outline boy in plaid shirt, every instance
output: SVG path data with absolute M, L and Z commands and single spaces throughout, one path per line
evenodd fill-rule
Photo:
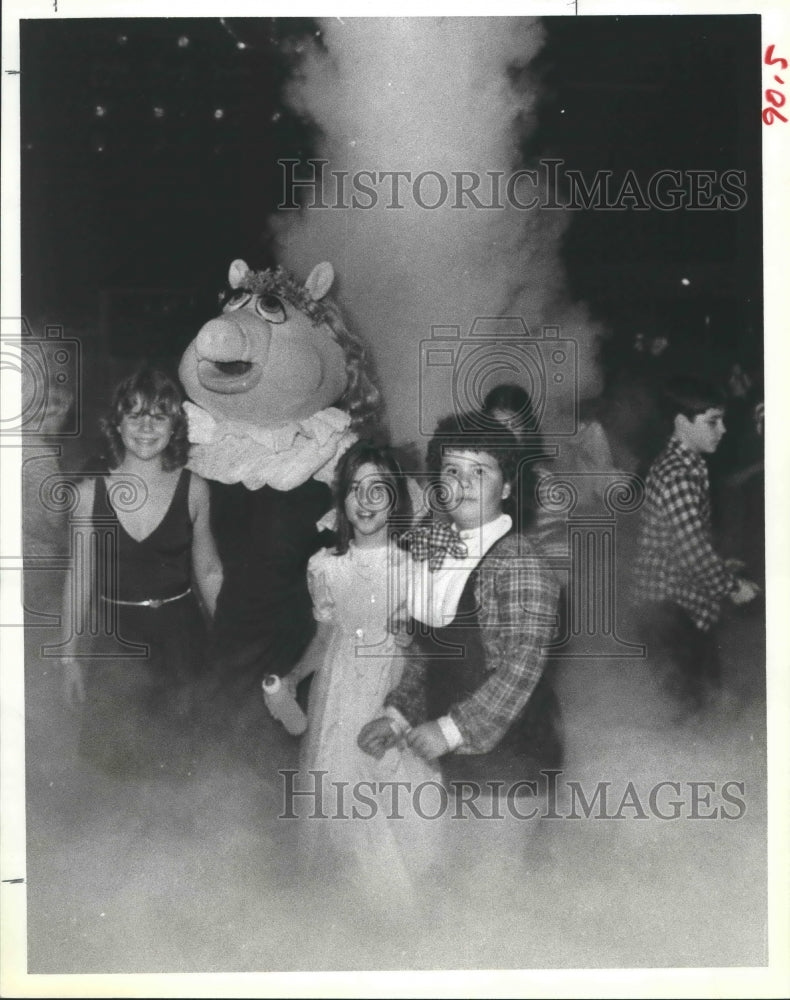
M 527 539 L 515 532 L 517 502 L 531 502 L 531 497 L 514 497 L 520 454 L 516 440 L 506 428 L 475 430 L 486 423 L 469 414 L 441 421 L 428 448 L 428 466 L 444 489 L 449 525 L 437 519 L 433 525 L 411 532 L 414 570 L 408 598 L 409 612 L 415 621 L 416 638 L 399 683 L 386 699 L 384 712 L 361 730 L 358 745 L 377 758 L 402 738 L 427 761 L 438 758 L 447 786 L 472 783 L 484 796 L 493 790 L 488 782 L 499 781 L 509 790 L 522 781 L 539 782 L 541 768 L 562 766 L 558 703 L 546 668 L 546 647 L 556 635 L 559 591 L 556 577 Z
M 732 563 L 722 559 L 713 548 L 708 470 L 703 456 L 714 453 L 724 434 L 724 395 L 717 389 L 693 378 L 676 379 L 666 390 L 667 410 L 673 421 L 673 432 L 665 448 L 649 469 L 635 569 L 636 597 L 645 614 L 645 636 L 649 649 L 665 653 L 673 663 L 679 693 L 698 709 L 720 684 L 720 664 L 713 626 L 718 622 L 724 597 L 736 604 L 745 604 L 759 593 L 755 584 L 734 575 Z

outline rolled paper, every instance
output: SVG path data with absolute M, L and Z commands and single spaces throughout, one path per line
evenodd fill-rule
M 264 701 L 272 717 L 280 721 L 289 733 L 296 736 L 303 734 L 307 727 L 307 717 L 278 675 L 268 675 L 262 682 Z

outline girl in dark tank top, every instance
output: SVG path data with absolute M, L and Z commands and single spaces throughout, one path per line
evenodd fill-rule
M 71 703 L 85 702 L 80 737 L 80 755 L 116 776 L 184 773 L 192 769 L 195 729 L 193 696 L 202 668 L 205 628 L 198 597 L 208 618 L 213 614 L 221 579 L 221 568 L 209 527 L 209 494 L 205 482 L 184 468 L 187 455 L 186 424 L 181 409 L 182 396 L 178 385 L 161 371 L 144 367 L 117 386 L 109 415 L 100 423 L 106 445 L 105 466 L 78 485 L 82 514 L 90 513 L 93 558 L 85 560 L 81 579 L 74 581 L 75 604 L 66 609 L 79 630 L 91 629 L 94 640 L 86 671 L 76 657 L 63 657 L 65 693 Z

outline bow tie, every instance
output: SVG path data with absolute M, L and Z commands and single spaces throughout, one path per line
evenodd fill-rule
M 447 554 L 460 559 L 468 555 L 467 546 L 460 537 L 456 529 L 449 524 L 435 522 L 428 526 L 412 529 L 404 534 L 404 539 L 409 545 L 409 551 L 412 557 L 418 561 L 429 560 L 429 570 L 434 571 L 440 569 Z

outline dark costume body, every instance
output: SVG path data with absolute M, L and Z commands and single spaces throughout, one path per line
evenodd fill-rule
M 228 686 L 243 686 L 253 679 L 258 683 L 266 673 L 286 674 L 301 656 L 313 634 L 312 604 L 307 587 L 307 564 L 310 557 L 328 541 L 316 528 L 316 523 L 333 505 L 329 486 L 312 479 L 286 492 L 267 486 L 253 491 L 240 484 L 228 486 L 212 483 L 212 527 L 226 576 L 219 598 L 214 621 L 213 661 Z
M 117 591 L 100 595 L 103 605 L 110 601 L 117 614 L 117 635 L 126 643 L 135 643 L 147 648 L 145 655 L 112 655 L 87 662 L 86 706 L 80 738 L 80 754 L 115 775 L 183 774 L 192 768 L 193 734 L 192 702 L 195 684 L 200 674 L 205 635 L 202 617 L 194 594 L 190 591 L 191 573 L 192 524 L 188 507 L 190 474 L 185 468 L 180 475 L 171 503 L 160 524 L 139 543 L 126 532 L 110 504 L 104 476 L 96 476 L 92 521 L 103 532 L 112 527 L 117 539 Z M 154 599 L 164 602 L 159 607 L 115 602 L 139 602 Z
M 285 766 L 291 760 L 297 741 L 270 719 L 262 698 L 261 681 L 266 674 L 285 675 L 298 662 L 316 631 L 307 584 L 307 563 L 314 553 L 331 542 L 331 536 L 318 530 L 315 523 L 332 507 L 331 492 L 326 484 L 310 479 L 293 489 L 283 492 L 267 486 L 251 491 L 243 485 L 211 484 L 212 527 L 223 566 L 224 583 L 217 603 L 210 654 L 209 696 L 206 707 L 210 726 L 230 737 L 238 752 L 252 761 L 276 755 Z M 305 704 L 307 683 L 300 691 L 300 700 Z

